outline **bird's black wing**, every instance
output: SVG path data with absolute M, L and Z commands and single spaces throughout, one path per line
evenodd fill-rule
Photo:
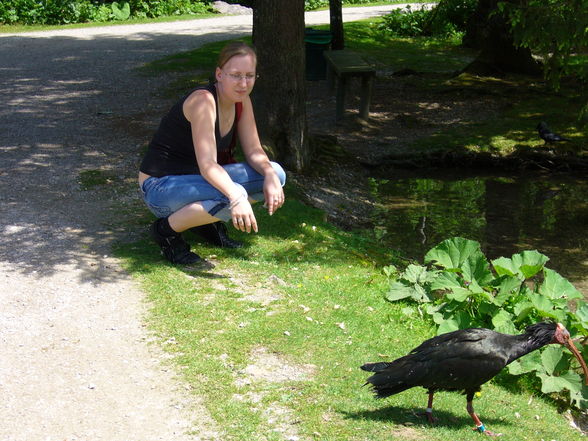
M 375 374 L 366 381 L 372 384 L 378 396 L 388 396 L 416 386 L 422 386 L 429 389 L 462 390 L 469 390 L 476 389 L 498 373 L 506 364 L 507 356 L 498 351 L 495 342 L 496 336 L 502 335 L 489 330 L 476 328 L 456 331 L 435 337 L 424 342 L 405 356 L 386 364 L 382 363 L 371 365 L 378 368 Z

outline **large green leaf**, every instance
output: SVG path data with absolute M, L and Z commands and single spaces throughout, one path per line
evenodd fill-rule
M 437 330 L 437 335 L 440 335 L 445 333 L 454 331 L 460 329 L 457 320 L 453 318 L 448 318 L 450 319 L 445 319 L 440 325 Z
M 546 372 L 551 375 L 553 374 L 559 361 L 560 361 L 563 355 L 563 346 L 548 346 L 541 354 L 541 358 L 542 364 Z
M 493 316 L 492 321 L 493 326 L 496 331 L 508 334 L 515 334 L 517 331 L 513 323 L 513 315 L 508 312 L 504 310 L 500 310 L 497 314 Z
M 533 305 L 541 315 L 546 316 L 551 316 L 553 309 L 553 305 L 550 299 L 542 294 L 534 293 L 528 296 L 531 301 Z
M 525 302 L 520 302 L 516 304 L 514 308 L 514 312 L 517 318 L 516 319 L 517 322 L 523 321 L 534 309 L 534 307 L 532 303 L 528 301 L 523 301 Z
M 556 309 L 553 301 L 547 297 L 542 295 L 538 293 L 533 293 L 528 295 L 528 297 L 539 315 L 545 318 L 551 318 L 559 322 L 566 322 L 567 311 L 560 309 Z
M 570 300 L 583 298 L 583 296 L 567 279 L 563 278 L 560 274 L 553 270 L 546 268 L 544 270 L 544 280 L 539 289 L 539 293 L 553 299 L 556 298 L 564 297 Z
M 446 294 L 446 298 L 460 302 L 461 302 L 465 301 L 469 296 L 473 294 L 471 291 L 466 288 L 458 287 L 454 288 L 453 288 L 451 292 Z
M 455 237 L 442 242 L 433 248 L 425 255 L 424 259 L 425 263 L 435 263 L 449 270 L 461 271 L 464 262 L 471 256 L 480 256 L 484 257 L 480 249 L 480 243 L 459 237 Z
M 523 357 L 515 361 L 508 366 L 509 373 L 513 375 L 519 375 L 537 370 L 542 369 L 542 363 L 540 353 L 536 351 L 526 355 Z
M 517 277 L 504 275 L 500 277 L 500 284 L 498 285 L 497 294 L 494 299 L 493 303 L 500 306 L 506 301 L 519 291 L 522 282 Z
M 545 264 L 549 259 L 548 257 L 542 254 L 535 250 L 531 250 L 529 251 L 523 251 L 522 253 L 513 255 L 513 260 L 518 263 L 520 262 L 519 267 L 520 272 L 522 273 L 525 279 L 531 278 L 537 274 L 543 269 Z
M 588 330 L 588 303 L 586 302 L 579 302 L 577 306 L 576 313 L 576 317 L 578 320 L 580 325 L 586 330 Z
M 491 283 L 494 278 L 487 260 L 481 252 L 478 254 L 471 255 L 463 264 L 463 277 L 469 281 L 476 281 L 480 286 L 485 286 Z
M 392 302 L 407 298 L 411 298 L 417 301 L 424 302 L 429 302 L 430 300 L 425 290 L 421 286 L 417 285 L 409 284 L 399 281 L 395 281 L 390 284 L 390 288 L 388 292 L 385 296 L 386 299 Z
M 401 277 L 414 284 L 423 284 L 432 282 L 436 277 L 436 271 L 429 271 L 426 267 L 414 264 L 410 264 L 403 273 Z
M 541 391 L 544 393 L 560 392 L 565 389 L 575 393 L 582 389 L 582 381 L 579 375 L 573 372 L 569 371 L 561 376 L 553 376 L 543 373 L 538 373 L 537 375 L 542 381 Z
M 491 261 L 491 262 L 496 272 L 499 276 L 505 275 L 510 276 L 516 276 L 518 273 L 518 268 L 516 268 L 511 259 L 504 257 L 500 257 Z
M 540 253 L 535 250 L 530 251 L 524 251 L 519 254 L 514 254 L 511 258 L 501 257 L 492 261 L 493 266 L 498 275 L 503 275 L 516 276 L 523 280 L 532 277 L 541 271 L 549 258 Z
M 437 331 L 437 335 L 439 335 L 448 332 L 454 331 L 458 329 L 463 329 L 471 327 L 471 316 L 466 312 L 462 309 L 456 311 L 444 311 L 444 320 L 439 323 L 439 327 Z
M 588 408 L 588 386 L 584 385 L 580 391 L 570 392 L 570 397 L 572 404 L 581 409 L 584 409 Z
M 447 272 L 441 272 L 432 282 L 430 286 L 431 290 L 450 290 L 462 287 L 459 276 L 455 273 Z

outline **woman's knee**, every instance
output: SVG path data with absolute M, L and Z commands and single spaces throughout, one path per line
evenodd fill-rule
M 284 186 L 286 182 L 286 174 L 284 170 L 281 165 L 275 162 L 271 161 L 270 162 L 270 163 L 277 174 L 280 180 L 281 185 Z

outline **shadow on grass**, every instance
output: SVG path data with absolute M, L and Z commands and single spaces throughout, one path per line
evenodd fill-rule
M 424 412 L 424 408 L 411 408 L 392 406 L 389 406 L 374 410 L 366 410 L 353 412 L 347 411 L 340 411 L 345 418 L 357 420 L 368 420 L 393 423 L 399 425 L 404 425 L 409 426 L 420 425 L 426 427 L 431 427 L 427 420 Z M 458 415 L 447 411 L 434 409 L 433 414 L 436 421 L 432 427 L 459 428 L 473 427 L 473 421 L 466 412 L 464 399 L 463 415 Z M 491 426 L 495 424 L 510 425 L 510 423 L 500 419 L 479 415 L 486 426 Z
M 355 233 L 345 232 L 326 222 L 322 211 L 308 206 L 296 200 L 290 199 L 274 216 L 269 216 L 263 207 L 258 206 L 254 208 L 259 227 L 259 233 L 243 233 L 228 225 L 230 237 L 243 243 L 244 247 L 236 249 L 219 248 L 204 243 L 200 237 L 190 232 L 186 232 L 182 235 L 191 246 L 192 251 L 205 258 L 212 256 L 215 262 L 228 258 L 245 261 L 270 262 L 280 264 L 294 264 L 298 262 L 317 264 L 328 262 L 330 266 L 347 266 L 355 262 L 389 264 L 391 260 L 390 252 L 376 243 L 368 232 Z M 225 276 L 217 274 L 210 262 L 187 267 L 168 263 L 161 255 L 158 246 L 148 237 L 147 228 L 139 227 L 144 230 L 143 239 L 133 243 L 121 243 L 116 248 L 116 254 L 128 260 L 131 272 L 144 273 L 149 272 L 163 264 L 180 270 L 192 276 L 211 278 L 220 278 Z

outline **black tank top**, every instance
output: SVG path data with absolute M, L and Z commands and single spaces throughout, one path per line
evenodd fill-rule
M 216 108 L 215 135 L 217 147 L 217 162 L 222 165 L 234 162 L 233 156 L 236 140 L 237 123 L 240 116 L 242 103 L 236 103 L 235 114 L 235 119 L 231 128 L 227 134 L 221 139 L 219 125 L 218 101 L 215 84 L 206 85 L 192 90 L 179 100 L 163 118 L 149 145 L 148 150 L 140 166 L 140 171 L 154 177 L 159 177 L 171 175 L 200 174 L 196 158 L 192 135 L 191 124 L 183 114 L 183 104 L 190 94 L 197 90 L 208 90 L 214 96 Z

